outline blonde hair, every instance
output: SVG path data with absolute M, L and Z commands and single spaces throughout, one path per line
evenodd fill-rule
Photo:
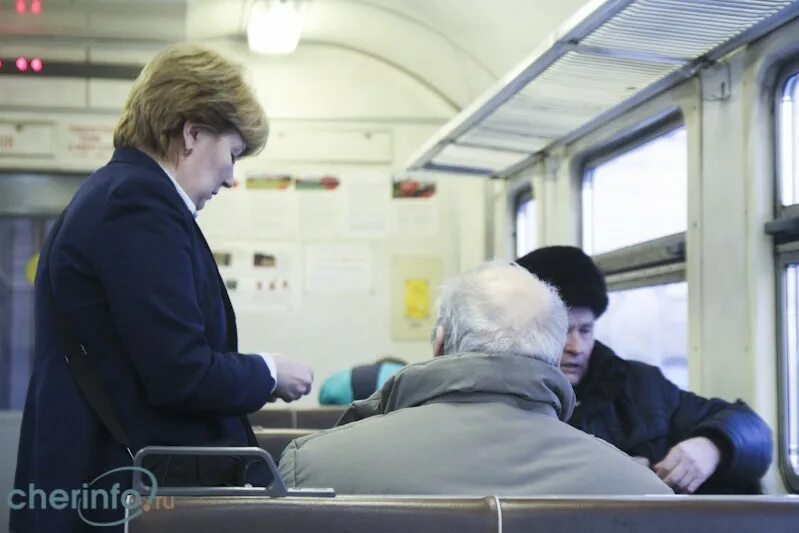
M 242 67 L 229 61 L 217 53 L 191 43 L 183 43 L 165 49 L 146 65 L 134 83 L 114 133 L 114 148 L 126 147 L 142 149 L 168 160 L 174 159 L 183 148 L 182 131 L 185 122 L 192 121 L 216 134 L 238 132 L 246 145 L 241 157 L 258 153 L 265 145 L 268 134 L 268 120 L 251 87 L 244 81 Z

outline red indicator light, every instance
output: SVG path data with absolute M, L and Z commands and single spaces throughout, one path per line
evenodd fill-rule
M 16 5 L 16 10 L 18 14 L 24 14 L 26 11 L 26 4 L 24 0 L 17 0 Z
M 35 72 L 41 72 L 42 68 L 43 68 L 43 64 L 42 60 L 38 58 L 35 58 L 30 61 L 30 65 L 31 69 Z
M 16 65 L 17 69 L 21 72 L 25 72 L 28 68 L 28 64 L 27 60 L 23 57 L 19 57 L 16 61 Z
M 38 15 L 41 13 L 42 9 L 41 1 L 39 0 L 33 0 L 31 4 L 31 13 L 34 15 Z

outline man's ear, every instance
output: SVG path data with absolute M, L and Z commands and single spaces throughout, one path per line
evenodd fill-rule
M 437 357 L 443 355 L 444 345 L 444 331 L 442 325 L 437 325 L 435 332 L 435 336 L 433 346 L 433 357 Z

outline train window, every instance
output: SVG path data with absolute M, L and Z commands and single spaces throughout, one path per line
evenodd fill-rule
M 779 150 L 779 194 L 782 206 L 787 206 L 799 204 L 799 152 L 796 148 L 799 134 L 797 130 L 799 126 L 799 74 L 794 74 L 787 79 L 782 86 L 782 91 L 779 100 L 778 120 L 779 124 L 778 138 Z
M 780 468 L 789 487 L 795 492 L 799 492 L 799 234 L 796 230 L 799 217 L 799 142 L 799 74 L 795 69 L 786 75 L 778 85 L 776 104 L 776 143 L 777 193 L 775 201 L 775 211 L 778 215 L 777 219 L 766 225 L 766 231 L 775 237 L 778 271 L 777 285 L 778 289 L 779 352 L 780 418 Z
M 588 162 L 583 176 L 582 193 L 582 213 L 583 247 L 588 254 L 600 254 L 675 233 L 684 232 L 687 226 L 687 136 L 685 126 L 680 126 L 643 143 Z
M 687 357 L 688 327 L 687 283 L 682 281 L 673 283 L 622 290 L 610 290 L 609 295 L 609 305 L 605 314 L 597 321 L 595 337 L 609 346 L 625 359 L 638 360 L 658 367 L 671 382 L 683 389 L 688 388 L 688 361 Z
M 685 126 L 669 123 L 640 137 L 633 143 L 619 146 L 587 161 L 582 178 L 582 245 L 606 275 L 610 300 L 608 310 L 596 323 L 596 339 L 606 343 L 623 358 L 640 361 L 659 367 L 667 378 L 682 389 L 688 389 L 688 288 L 685 276 L 685 231 L 687 227 L 687 134 Z
M 53 220 L 35 217 L 0 217 L 0 248 L 6 252 L 0 255 L 0 410 L 21 410 L 24 405 L 34 354 L 34 319 L 33 310 L 34 300 L 33 279 L 38 257 L 38 251 Z
M 537 247 L 537 237 L 536 206 L 531 187 L 528 186 L 520 191 L 516 196 L 514 201 L 515 209 L 515 235 L 516 257 L 521 257 Z
M 784 394 L 783 403 L 788 408 L 783 419 L 785 440 L 785 466 L 789 467 L 794 480 L 799 473 L 799 303 L 799 265 L 793 264 L 785 267 L 783 288 L 784 292 L 783 307 L 784 338 L 783 361 L 783 380 Z

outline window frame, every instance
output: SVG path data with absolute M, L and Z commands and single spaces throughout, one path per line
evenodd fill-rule
M 772 137 L 774 208 L 774 219 L 765 225 L 765 233 L 772 236 L 774 240 L 776 307 L 777 373 L 778 403 L 777 407 L 778 461 L 779 470 L 788 490 L 795 493 L 799 492 L 799 470 L 795 470 L 791 463 L 790 436 L 790 414 L 789 392 L 791 379 L 788 352 L 787 282 L 787 268 L 792 265 L 799 265 L 799 203 L 783 206 L 782 201 L 784 169 L 782 163 L 783 140 L 781 135 L 783 126 L 782 101 L 789 80 L 799 76 L 799 59 L 785 64 L 778 77 L 771 94 L 773 98 L 772 113 L 773 118 Z
M 687 283 L 686 260 L 686 238 L 688 223 L 686 219 L 686 230 L 678 233 L 644 241 L 591 256 L 604 275 L 608 292 L 613 292 L 655 287 L 675 283 Z M 681 110 L 642 120 L 636 128 L 584 154 L 575 169 L 579 211 L 578 232 L 581 246 L 585 245 L 586 235 L 585 226 L 584 189 L 585 181 L 597 167 L 680 128 L 684 128 L 688 139 L 688 125 Z M 690 361 L 690 344 L 685 344 L 685 357 Z M 686 333 L 690 339 L 689 314 L 686 318 Z

